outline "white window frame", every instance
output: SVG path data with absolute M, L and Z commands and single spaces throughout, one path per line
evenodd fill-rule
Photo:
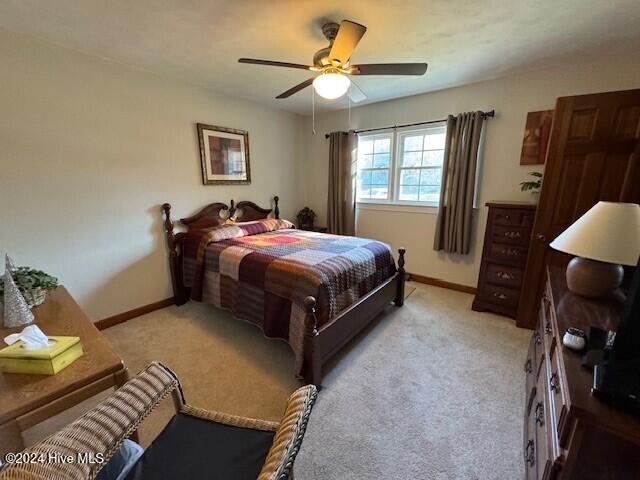
M 381 132 L 373 134 L 359 134 L 358 141 L 362 138 L 373 140 L 377 138 L 391 137 L 388 195 L 388 199 L 363 199 L 357 198 L 357 203 L 363 205 L 373 204 L 394 206 L 392 205 L 415 207 L 438 208 L 440 202 L 424 201 L 411 201 L 399 199 L 400 184 L 401 171 L 410 167 L 401 167 L 400 163 L 402 152 L 404 138 L 418 133 L 423 135 L 428 132 L 438 131 L 442 132 L 446 132 L 446 122 L 439 123 L 420 128 L 403 129 L 395 131 L 391 130 Z M 414 168 L 443 168 L 441 167 L 413 167 Z
M 362 137 L 374 141 L 381 138 L 390 138 L 389 160 L 388 191 L 388 198 L 386 199 L 367 198 L 363 199 L 357 199 L 358 204 L 359 203 L 388 204 L 393 203 L 394 194 L 393 190 L 394 174 L 394 170 L 395 166 L 394 162 L 395 140 L 396 135 L 390 130 L 388 131 L 380 132 L 368 135 L 362 135 Z M 365 169 L 370 171 L 377 170 L 385 170 L 385 168 L 372 168 L 374 167 Z M 356 174 L 359 171 L 356 162 Z M 357 160 L 359 162 L 359 152 Z M 357 188 L 357 182 L 356 180 L 356 190 Z M 360 136 L 359 135 L 358 140 L 359 142 Z M 374 161 L 375 159 L 375 152 L 374 154 Z

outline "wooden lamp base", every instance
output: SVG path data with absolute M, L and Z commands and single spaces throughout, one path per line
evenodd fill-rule
M 594 298 L 600 298 L 605 297 L 613 293 L 621 284 L 623 279 L 624 271 L 622 265 L 597 261 L 581 257 L 574 257 L 569 263 L 566 270 L 566 279 L 568 289 L 574 293 L 585 297 Z

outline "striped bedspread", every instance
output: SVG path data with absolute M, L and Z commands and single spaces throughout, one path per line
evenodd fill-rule
M 297 373 L 301 373 L 303 352 L 304 316 L 303 299 L 310 294 L 316 298 L 318 326 L 322 325 L 392 276 L 396 270 L 394 259 L 388 246 L 380 242 L 354 237 L 341 236 L 298 230 L 287 220 L 269 219 L 221 226 L 187 236 L 184 246 L 184 285 L 191 287 L 192 299 L 209 303 L 231 311 L 236 317 L 260 326 L 266 336 L 284 339 L 289 343 L 295 353 Z

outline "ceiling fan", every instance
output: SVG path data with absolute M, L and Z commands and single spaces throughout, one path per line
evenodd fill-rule
M 427 69 L 427 63 L 399 63 L 350 65 L 350 57 L 367 30 L 365 26 L 348 20 L 343 20 L 340 25 L 336 23 L 328 23 L 322 26 L 323 35 L 331 42 L 327 47 L 321 49 L 314 54 L 313 65 L 306 65 L 275 61 L 246 58 L 240 58 L 238 62 L 243 63 L 303 69 L 321 74 L 311 78 L 289 89 L 276 97 L 278 99 L 287 98 L 311 85 L 320 96 L 327 99 L 336 99 L 348 92 L 352 101 L 357 102 L 364 100 L 366 96 L 348 76 L 363 75 L 424 75 Z

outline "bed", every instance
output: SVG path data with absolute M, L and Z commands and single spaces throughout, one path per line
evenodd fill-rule
M 170 269 L 175 303 L 180 306 L 190 299 L 209 303 L 232 312 L 235 317 L 259 326 L 267 337 L 280 338 L 288 342 L 294 352 L 297 374 L 307 382 L 320 386 L 323 365 L 343 346 L 393 302 L 398 307 L 403 306 L 405 277 L 404 262 L 405 249 L 399 249 L 397 267 L 389 248 L 384 244 L 373 240 L 300 230 L 286 220 L 280 218 L 278 200 L 276 195 L 273 209 L 260 207 L 248 201 L 209 204 L 194 215 L 179 221 L 187 230 L 177 232 L 171 217 L 171 204 L 163 204 L 165 234 L 168 244 Z

